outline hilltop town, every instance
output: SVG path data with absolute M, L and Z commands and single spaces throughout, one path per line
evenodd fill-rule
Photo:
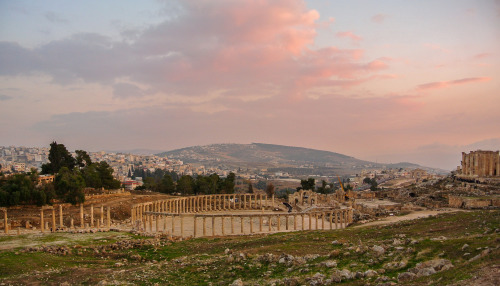
M 124 188 L 132 190 L 143 184 L 143 178 L 139 176 L 134 176 L 135 170 L 146 170 L 153 174 L 157 169 L 184 175 L 194 176 L 215 174 L 224 177 L 233 172 L 242 180 L 251 180 L 255 182 L 271 180 L 284 182 L 288 188 L 296 188 L 302 178 L 315 177 L 318 183 L 324 180 L 339 188 L 337 177 L 341 177 L 343 182 L 350 184 L 355 190 L 365 190 L 370 188 L 370 184 L 362 182 L 367 178 L 376 180 L 379 185 L 392 180 L 398 180 L 399 184 L 408 185 L 418 182 L 438 179 L 443 177 L 442 171 L 438 173 L 435 169 L 427 168 L 412 164 L 381 164 L 358 160 L 353 158 L 338 154 L 341 158 L 341 162 L 331 161 L 319 162 L 306 158 L 290 161 L 268 152 L 267 156 L 259 157 L 255 153 L 248 157 L 246 161 L 239 161 L 239 165 L 228 161 L 228 156 L 220 156 L 228 144 L 203 146 L 154 155 L 142 155 L 101 151 L 97 152 L 88 152 L 92 161 L 108 163 L 113 170 L 114 177 L 122 183 Z M 6 174 L 29 172 L 33 167 L 40 172 L 42 164 L 48 163 L 49 147 L 20 147 L 14 146 L 6 147 L 0 146 L 0 171 Z M 71 156 L 76 157 L 74 151 Z M 307 150 L 311 152 L 316 150 Z

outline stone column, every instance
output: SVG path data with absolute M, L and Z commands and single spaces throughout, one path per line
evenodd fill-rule
M 309 230 L 312 230 L 312 215 L 313 214 L 309 213 Z
M 52 208 L 52 232 L 55 232 L 56 230 L 56 221 L 55 214 L 55 210 L 56 209 Z
M 74 226 L 74 219 L 72 218 L 70 218 L 70 228 L 72 229 L 76 228 Z
M 294 224 L 294 230 L 297 230 L 297 221 L 295 213 L 293 216 Z
M 156 230 L 154 231 L 159 232 L 160 221 L 160 217 L 159 215 L 155 215 L 156 224 L 155 228 L 156 226 Z
M 149 214 L 146 216 L 148 216 L 148 220 L 149 228 L 150 232 L 153 232 L 153 215 Z
M 206 218 L 207 217 L 203 216 L 203 236 L 206 236 Z
M 280 231 L 280 227 L 281 223 L 280 219 L 280 215 L 278 213 L 277 218 L 277 227 L 278 233 Z
M 330 230 L 334 229 L 333 228 L 333 211 L 331 211 L 330 214 L 329 218 Z
M 262 232 L 263 230 L 263 218 L 261 214 L 259 217 L 259 232 Z
M 246 204 L 247 200 L 247 195 L 243 195 L 244 202 L 243 203 L 243 208 L 246 209 L 247 209 L 247 202 Z
M 315 230 L 318 230 L 318 219 L 319 215 L 316 213 L 314 214 L 315 220 Z
M 321 215 L 322 228 L 324 231 L 325 227 L 325 212 L 322 212 Z
M 100 218 L 101 221 L 100 222 L 101 225 L 104 225 L 104 207 L 102 204 L 100 210 L 101 211 Z M 134 207 L 133 217 L 132 222 L 134 222 L 136 218 L 136 209 L 138 208 Z
M 272 196 L 272 207 L 274 210 L 274 193 Z
M 263 204 L 262 194 L 259 194 L 260 202 L 260 207 L 262 210 Z
M 107 226 L 108 230 L 110 229 L 111 225 L 111 217 L 110 212 L 111 208 L 109 205 L 107 208 Z
M 251 216 L 249 216 L 250 224 L 250 234 L 254 233 L 253 232 L 253 217 Z
M 91 217 L 90 226 L 93 227 L 94 227 L 94 208 L 93 204 L 91 204 L 90 209 Z
M 84 226 L 84 212 L 83 203 L 81 203 L 80 206 L 80 221 L 81 227 L 83 230 Z
M 62 205 L 59 205 L 59 224 L 62 229 L 64 227 L 63 222 L 63 216 Z
M 193 235 L 194 239 L 197 235 L 197 216 L 195 215 L 194 214 L 193 227 L 194 225 L 193 230 L 194 234 Z
M 305 228 L 304 224 L 305 226 L 304 214 L 301 214 L 302 227 L 301 227 L 303 231 Z
M 40 223 L 41 231 L 42 232 L 44 232 L 44 215 L 43 208 L 42 206 L 40 215 L 41 221 L 41 225 Z
M 234 218 L 232 214 L 231 217 L 231 234 L 234 234 Z
M 9 231 L 8 222 L 7 208 L 2 208 L 2 209 L 4 213 L 4 230 L 5 234 L 8 234 Z
M 268 222 L 268 232 L 271 232 L 272 230 L 272 217 L 273 216 L 269 215 Z
M 287 232 L 289 229 L 289 222 L 288 217 L 289 219 L 288 215 L 285 215 L 285 217 L 286 223 L 285 221 L 286 227 Z
M 243 216 L 240 216 L 240 222 L 241 234 L 244 234 L 244 221 Z
M 335 221 L 335 229 L 338 229 L 338 211 L 335 211 L 334 217 Z
M 212 216 L 212 236 L 215 236 L 215 218 L 216 217 Z
M 175 217 L 172 213 L 172 223 L 171 227 L 172 235 L 173 237 L 175 230 Z

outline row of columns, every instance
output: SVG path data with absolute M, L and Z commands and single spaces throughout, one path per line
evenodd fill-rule
M 47 229 L 48 231 L 48 222 L 45 221 L 44 216 L 44 210 L 52 210 L 52 217 L 51 231 L 55 232 L 57 227 L 56 222 L 55 208 L 51 206 L 46 206 L 41 208 L 40 216 L 40 220 L 41 232 L 43 232 Z M 90 226 L 91 228 L 95 227 L 99 228 L 104 226 L 104 206 L 100 206 L 101 211 L 99 220 L 95 221 L 94 216 L 94 207 L 93 203 L 90 207 Z M 84 214 L 84 205 L 80 203 L 80 226 L 82 229 L 88 227 L 85 225 Z M 59 227 L 64 229 L 63 216 L 62 205 L 59 205 Z M 110 229 L 111 225 L 111 216 L 110 214 L 111 210 L 109 206 L 107 208 L 106 224 L 106 228 Z M 73 218 L 71 218 L 70 224 L 70 228 L 75 228 Z
M 265 206 L 263 205 L 269 206 L 268 198 L 266 195 L 258 194 L 222 194 L 218 195 L 210 195 L 186 197 L 163 200 L 153 202 L 143 203 L 132 206 L 131 217 L 132 215 L 132 221 L 141 220 L 144 212 L 152 211 L 155 212 L 164 212 L 181 214 L 182 213 L 192 213 L 212 211 L 229 210 L 240 209 L 244 210 L 253 209 L 259 209 Z M 271 199 L 271 207 L 274 207 L 274 194 Z
M 170 213 L 147 212 L 143 214 L 142 219 L 134 228 L 151 233 L 165 233 L 174 236 L 176 232 L 176 226 L 181 228 L 177 232 L 180 237 L 186 237 L 186 219 L 192 220 L 192 224 L 188 225 L 193 228 L 187 231 L 194 237 L 237 234 L 268 233 L 286 231 L 329 229 L 334 229 L 345 228 L 348 224 L 353 222 L 353 211 L 350 207 L 350 209 L 334 210 L 327 212 L 298 213 L 292 214 L 266 214 L 244 215 L 201 215 L 197 214 L 191 215 L 186 215 Z M 230 231 L 226 231 L 225 226 L 228 219 L 230 222 Z M 235 231 L 235 224 L 239 221 L 240 228 L 239 232 Z M 220 232 L 216 233 L 216 225 L 220 227 Z M 199 231 L 200 220 L 202 232 Z M 297 225 L 300 217 L 300 226 Z M 267 227 L 264 220 L 267 219 Z M 272 227 L 275 222 L 276 228 Z M 250 229 L 246 232 L 245 233 L 245 229 Z M 282 226 L 283 217 L 284 221 Z

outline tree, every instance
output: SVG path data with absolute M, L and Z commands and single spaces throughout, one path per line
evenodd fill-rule
M 224 180 L 222 180 L 221 188 L 220 189 L 221 193 L 230 194 L 234 193 L 235 181 L 235 174 L 231 172 Z
M 206 176 L 198 175 L 200 176 L 197 176 L 195 184 L 195 194 L 208 194 L 210 193 L 210 189 L 211 183 L 210 177 Z
M 254 193 L 253 188 L 253 186 L 251 182 L 249 180 L 248 185 L 248 193 L 253 194 Z
M 366 184 L 371 184 L 371 179 L 368 177 L 366 177 L 363 179 L 363 183 Z
M 88 187 L 97 189 L 102 187 L 102 183 L 99 172 L 98 172 L 96 168 L 96 164 L 91 164 L 84 167 L 81 172 L 85 182 L 86 186 Z
M 375 178 L 374 178 L 371 183 L 370 190 L 372 191 L 376 191 L 378 188 L 378 184 Z
M 104 161 L 102 161 L 96 165 L 96 169 L 99 174 L 100 179 L 103 187 L 107 189 L 116 189 L 120 188 L 121 184 L 120 182 L 113 177 L 113 174 L 114 170 L 110 167 L 108 163 Z
M 74 205 L 78 203 L 82 203 L 86 200 L 82 189 L 86 186 L 83 178 L 79 172 L 75 170 L 71 170 L 66 167 L 62 167 L 59 171 L 55 178 L 55 191 L 58 197 L 64 201 L 70 203 Z
M 270 197 L 274 195 L 275 193 L 275 187 L 272 183 L 268 183 L 270 184 L 267 184 L 266 189 L 265 191 L 268 197 Z
M 158 192 L 163 193 L 171 194 L 175 192 L 175 185 L 173 180 L 170 174 L 168 173 L 166 173 L 163 177 L 158 185 Z
M 209 176 L 209 178 L 210 187 L 209 188 L 209 194 L 214 194 L 219 193 L 219 187 L 220 177 L 215 173 Z
M 328 186 L 326 181 L 324 180 L 322 180 L 322 185 L 317 190 L 317 192 L 323 194 L 327 194 L 329 192 L 329 188 L 326 186 Z
M 315 188 L 315 179 L 313 178 L 309 178 L 306 180 L 301 180 L 301 186 L 303 190 L 314 190 Z
M 50 149 L 48 158 L 50 162 L 42 165 L 42 174 L 54 174 L 58 172 L 63 166 L 71 170 L 75 167 L 76 161 L 71 155 L 63 144 L 59 144 L 55 141 L 50 144 Z
M 193 191 L 195 183 L 194 179 L 191 176 L 187 175 L 183 175 L 177 182 L 177 189 L 176 187 L 177 192 L 178 192 L 184 195 L 191 194 L 193 193 Z
M 76 150 L 75 153 L 77 154 L 76 161 L 77 166 L 78 166 L 81 168 L 91 165 L 92 163 L 91 159 L 89 155 L 86 151 L 82 150 Z

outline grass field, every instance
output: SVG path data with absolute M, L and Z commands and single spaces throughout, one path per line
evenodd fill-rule
M 342 285 L 374 285 L 392 282 L 411 285 L 447 285 L 456 283 L 464 285 L 481 285 L 483 276 L 492 281 L 498 278 L 499 253 L 500 237 L 500 211 L 475 211 L 442 214 L 437 216 L 382 226 L 364 227 L 330 231 L 309 231 L 263 235 L 202 238 L 173 242 L 166 239 L 142 237 L 127 233 L 112 232 L 92 234 L 66 234 L 62 233 L 0 237 L 0 246 L 10 246 L 0 252 L 0 283 L 15 285 L 58 285 L 62 283 L 82 285 L 122 285 L 126 284 L 155 285 L 228 285 L 239 279 L 246 285 L 322 285 L 335 284 L 334 275 L 345 268 L 352 273 L 364 273 L 368 270 L 374 270 L 377 275 L 342 278 Z M 453 264 L 453 268 L 406 282 L 398 281 L 398 275 L 413 268 L 419 263 L 435 259 L 447 259 Z M 378 253 L 372 249 L 378 245 L 384 249 L 383 253 Z

